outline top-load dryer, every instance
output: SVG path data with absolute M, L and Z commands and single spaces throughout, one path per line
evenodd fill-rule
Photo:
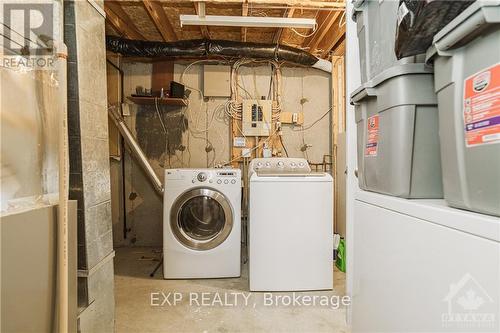
M 249 172 L 249 219 L 248 223 L 249 251 L 249 285 L 251 291 L 282 291 L 325 290 L 333 288 L 333 179 L 329 174 L 312 172 L 306 160 L 299 158 L 258 158 L 251 161 Z

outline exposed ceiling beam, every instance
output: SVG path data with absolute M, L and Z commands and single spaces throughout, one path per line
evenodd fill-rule
M 341 39 L 345 38 L 345 25 L 339 29 L 338 28 L 337 33 L 330 35 L 332 36 L 323 42 L 322 42 L 319 48 L 323 50 L 320 56 L 322 58 L 324 58 L 337 44 Z
M 129 39 L 145 39 L 143 35 L 139 32 L 134 24 L 130 18 L 117 2 L 105 1 L 105 6 L 106 18 L 116 31 L 123 36 Z
M 202 0 L 205 2 L 220 4 L 240 4 L 247 3 L 251 5 L 264 6 L 271 6 L 298 7 L 306 9 L 324 8 L 335 9 L 345 9 L 345 1 L 331 2 L 326 2 L 315 0 Z M 193 0 L 169 0 L 168 3 L 189 3 L 193 2 Z
M 246 42 L 247 38 L 247 27 L 242 27 L 241 30 L 241 40 L 242 42 Z M 242 16 L 247 16 L 248 14 L 248 9 L 249 9 L 247 1 L 244 1 L 242 5 Z
M 345 38 L 344 38 L 333 51 L 332 55 L 335 56 L 343 56 L 345 53 Z
M 144 6 L 148 14 L 152 21 L 164 40 L 165 41 L 177 41 L 177 36 L 163 8 L 161 2 L 153 0 L 143 0 Z
M 337 20 L 341 12 L 339 11 L 332 11 L 330 12 L 323 12 L 320 14 L 323 18 L 322 22 L 318 24 L 318 29 L 315 34 L 311 36 L 305 40 L 303 46 L 305 47 L 309 47 L 309 52 L 314 53 L 321 42 L 328 33 L 332 33 L 333 35 L 332 27 Z
M 199 2 L 197 3 L 193 3 L 195 10 L 196 14 L 201 17 L 205 17 L 205 2 Z M 200 31 L 203 37 L 209 39 L 210 39 L 210 35 L 207 26 L 200 26 Z
M 273 43 L 281 43 L 283 39 L 284 33 L 283 35 L 284 29 L 285 28 L 278 28 L 273 38 Z M 289 18 L 293 18 L 295 12 L 295 8 L 287 8 L 283 16 L 284 17 Z

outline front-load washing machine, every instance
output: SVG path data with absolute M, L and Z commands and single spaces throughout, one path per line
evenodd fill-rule
M 215 278 L 236 277 L 240 276 L 241 207 L 241 173 L 239 169 L 166 169 L 165 174 L 163 249 L 164 253 L 163 270 L 165 279 L 204 278 Z

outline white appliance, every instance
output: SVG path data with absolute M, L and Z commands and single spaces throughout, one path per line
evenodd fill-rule
M 212 278 L 235 277 L 240 276 L 241 205 L 241 173 L 239 169 L 167 169 L 165 173 L 164 218 L 164 259 L 163 264 L 164 278 Z
M 295 158 L 259 158 L 252 160 L 249 169 L 250 188 L 249 195 L 249 220 L 248 225 L 249 247 L 249 283 L 251 291 L 291 291 L 332 289 L 333 285 L 333 190 L 332 177 L 325 173 L 313 173 L 305 159 Z
M 363 191 L 356 191 L 354 199 L 354 215 L 351 236 L 353 270 L 348 275 L 348 284 L 352 285 L 352 332 L 463 332 L 499 332 L 500 296 L 500 218 L 448 207 L 443 199 L 417 199 L 409 200 Z

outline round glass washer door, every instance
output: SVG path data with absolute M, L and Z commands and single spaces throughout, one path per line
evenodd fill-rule
M 226 197 L 219 192 L 205 188 L 197 188 L 186 192 L 179 197 L 174 203 L 171 210 L 170 223 L 171 229 L 176 239 L 186 247 L 196 250 L 208 250 L 216 247 L 222 243 L 229 235 L 232 229 L 233 223 L 233 216 L 231 207 Z

